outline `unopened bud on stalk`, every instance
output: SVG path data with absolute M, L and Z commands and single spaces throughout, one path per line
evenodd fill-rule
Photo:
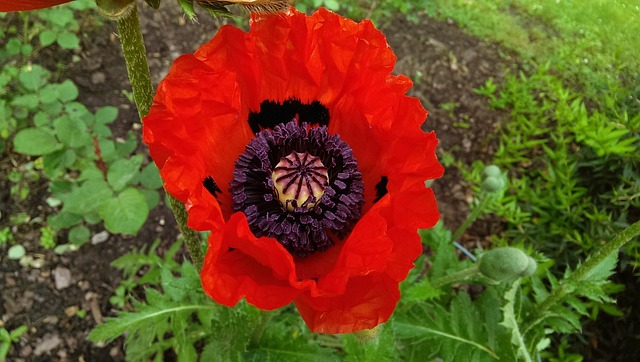
M 481 175 L 481 177 L 483 180 L 489 177 L 494 177 L 498 178 L 501 177 L 501 171 L 499 167 L 495 165 L 488 165 L 490 166 L 486 166 Z
M 503 188 L 505 184 L 501 171 L 499 167 L 495 165 L 488 165 L 483 171 L 481 175 L 482 181 L 481 186 L 484 191 L 489 192 L 498 192 Z
M 132 10 L 135 5 L 135 0 L 95 0 L 99 11 L 102 15 L 111 20 L 118 20 L 128 14 Z
M 503 248 L 498 248 L 485 252 L 480 258 L 478 267 L 480 272 L 486 277 L 497 283 L 512 281 L 516 279 L 533 275 L 537 268 L 537 264 L 535 260 L 527 255 L 519 249 L 511 247 L 505 247 Z

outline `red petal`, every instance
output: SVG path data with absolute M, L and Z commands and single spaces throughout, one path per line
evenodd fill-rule
M 240 89 L 236 81 L 235 74 L 221 69 L 213 69 L 190 54 L 177 59 L 166 79 L 160 84 L 150 113 L 144 120 L 144 140 L 149 146 L 151 154 L 165 178 L 167 190 L 184 203 L 193 206 L 188 210 L 220 209 L 227 218 L 232 212 L 231 208 L 232 200 L 227 188 L 233 176 L 234 163 L 252 136 L 246 120 L 247 110 L 242 108 Z M 202 191 L 202 183 L 206 177 L 212 177 L 222 192 L 218 194 L 217 201 L 208 194 Z M 211 220 L 199 218 L 204 215 L 201 211 L 197 219 L 194 213 L 190 212 L 189 225 L 200 230 L 211 229 Z M 213 83 L 226 91 L 215 91 L 210 87 Z
M 0 0 L 0 12 L 20 11 L 46 8 L 65 3 L 72 1 L 73 0 L 7 0 Z
M 250 232 L 244 213 L 234 213 L 222 232 L 213 232 L 209 239 L 209 248 L 201 274 L 201 279 L 204 290 L 212 298 L 222 304 L 232 306 L 245 296 L 249 303 L 259 308 L 269 310 L 281 307 L 288 304 L 299 294 L 299 290 L 291 286 L 289 280 L 295 280 L 294 264 L 291 256 L 282 245 L 272 238 L 257 238 Z
M 382 274 L 371 274 L 366 276 L 351 278 L 345 289 L 345 293 L 337 297 L 330 298 L 314 297 L 307 295 L 302 295 L 294 301 L 302 317 L 312 332 L 319 333 L 351 333 L 365 329 L 370 329 L 388 320 L 394 309 L 400 297 L 397 282 Z

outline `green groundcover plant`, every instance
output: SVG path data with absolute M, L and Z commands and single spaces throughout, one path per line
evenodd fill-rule
M 69 80 L 54 82 L 50 70 L 21 60 L 32 53 L 35 36 L 41 46 L 78 47 L 72 10 L 58 6 L 38 13 L 46 25 L 32 32 L 2 30 L 9 38 L 0 55 L 5 63 L 0 80 L 9 89 L 0 100 L 2 146 L 36 159 L 11 176 L 13 197 L 24 198 L 23 178 L 46 176 L 52 196 L 47 203 L 59 210 L 42 226 L 43 247 L 56 247 L 55 232 L 68 228 L 69 243 L 76 246 L 90 239 L 89 225 L 101 222 L 111 233 L 136 234 L 159 199 L 158 189 L 163 185 L 183 235 L 163 257 L 156 254 L 158 242 L 114 261 L 125 277 L 110 302 L 123 310 L 88 335 L 93 342 L 111 341 L 124 335 L 127 360 L 163 360 L 167 355 L 181 360 L 355 360 L 533 361 L 554 356 L 559 335 L 576 334 L 594 306 L 611 306 L 616 288 L 611 282 L 620 249 L 640 233 L 640 222 L 628 219 L 624 208 L 606 208 L 605 202 L 584 203 L 589 187 L 576 182 L 576 170 L 606 167 L 601 158 L 637 158 L 637 127 L 615 127 L 605 119 L 604 112 L 587 112 L 584 102 L 541 68 L 528 83 L 509 78 L 500 94 L 490 81 L 481 90 L 497 108 L 512 108 L 514 115 L 539 120 L 553 114 L 557 132 L 547 141 L 539 133 L 552 127 L 551 123 L 510 122 L 503 131 L 506 139 L 526 135 L 522 142 L 502 142 L 494 165 L 476 165 L 464 174 L 475 183 L 475 200 L 467 220 L 453 233 L 438 221 L 437 205 L 429 185 L 443 173 L 435 154 L 436 134 L 419 131 L 426 114 L 419 100 L 405 95 L 412 83 L 406 76 L 392 75 L 395 59 L 382 34 L 369 21 L 355 22 L 321 8 L 309 16 L 289 7 L 287 1 L 178 1 L 187 16 L 194 17 L 198 6 L 215 15 L 229 15 L 228 4 L 236 3 L 252 12 L 249 33 L 228 25 L 195 53 L 178 58 L 156 91 L 152 88 L 135 0 L 97 0 L 99 12 L 116 21 L 135 101 L 144 124 L 143 136 L 154 162 L 144 165 L 144 156 L 133 154 L 139 142 L 131 132 L 127 140 L 115 140 L 108 125 L 117 118 L 117 109 L 107 106 L 93 113 L 77 102 L 78 88 Z M 490 211 L 507 218 L 510 228 L 494 249 L 469 252 L 456 242 L 477 218 Z M 548 155 L 548 167 L 524 184 L 515 168 L 535 146 Z M 66 1 L 31 0 L 20 3 L 0 1 L 1 11 L 20 11 L 50 7 Z M 11 331 L 0 329 L 0 359 L 27 329 L 22 326 Z M 619 204 L 631 196 L 633 182 L 624 180 L 615 186 Z M 561 246 L 568 241 L 586 244 L 578 258 L 563 254 Z M 379 8 L 381 16 L 393 9 L 411 11 L 417 4 L 394 2 Z M 305 2 L 301 5 L 339 9 L 341 5 L 330 1 Z M 174 256 L 184 243 L 192 259 L 179 263 Z M 601 220 L 611 221 L 611 214 L 621 221 L 614 227 L 593 228 Z M 549 95 L 522 88 L 545 82 Z M 9 230 L 0 230 L 0 245 L 13 243 Z M 569 157 L 568 149 L 578 143 L 588 151 Z M 559 200 L 571 206 L 570 214 L 550 204 Z M 552 227 L 560 222 L 572 226 L 572 235 Z M 536 247 L 538 237 L 557 239 Z M 12 247 L 12 258 L 20 259 L 24 253 Z M 78 10 L 91 2 L 70 2 Z M 145 0 L 157 10 L 161 0 Z M 22 13 L 24 24 L 32 24 L 27 13 Z

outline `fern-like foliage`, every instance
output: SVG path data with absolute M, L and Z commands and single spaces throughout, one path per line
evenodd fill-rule
M 441 358 L 446 361 L 482 361 L 515 360 L 514 350 L 509 343 L 509 331 L 499 324 L 501 317 L 499 307 L 501 302 L 498 292 L 492 287 L 483 293 L 474 303 L 466 292 L 458 292 L 453 297 L 448 308 L 436 302 L 414 304 L 409 311 L 395 318 L 394 327 L 397 338 L 402 342 L 402 349 L 405 359 L 409 361 L 427 360 L 437 358 Z

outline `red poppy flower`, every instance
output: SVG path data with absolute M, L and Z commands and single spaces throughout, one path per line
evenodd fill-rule
M 20 11 L 46 8 L 65 3 L 72 1 L 73 0 L 0 0 L 0 12 Z
M 161 171 L 167 191 L 186 204 L 189 226 L 198 230 L 212 230 L 201 278 L 204 291 L 217 302 L 231 306 L 243 298 L 260 309 L 275 309 L 294 302 L 311 331 L 325 333 L 348 333 L 375 327 L 390 317 L 400 296 L 398 287 L 423 249 L 416 229 L 432 227 L 439 217 L 433 192 L 424 185 L 425 180 L 440 177 L 443 171 L 435 156 L 436 136 L 419 129 L 428 114 L 417 99 L 404 95 L 412 84 L 408 77 L 391 75 L 396 59 L 382 34 L 368 20 L 357 23 L 320 8 L 312 17 L 292 10 L 287 14 L 253 15 L 249 34 L 231 26 L 223 26 L 212 40 L 192 54 L 178 57 L 166 78 L 160 84 L 149 115 L 144 120 L 144 140 Z

